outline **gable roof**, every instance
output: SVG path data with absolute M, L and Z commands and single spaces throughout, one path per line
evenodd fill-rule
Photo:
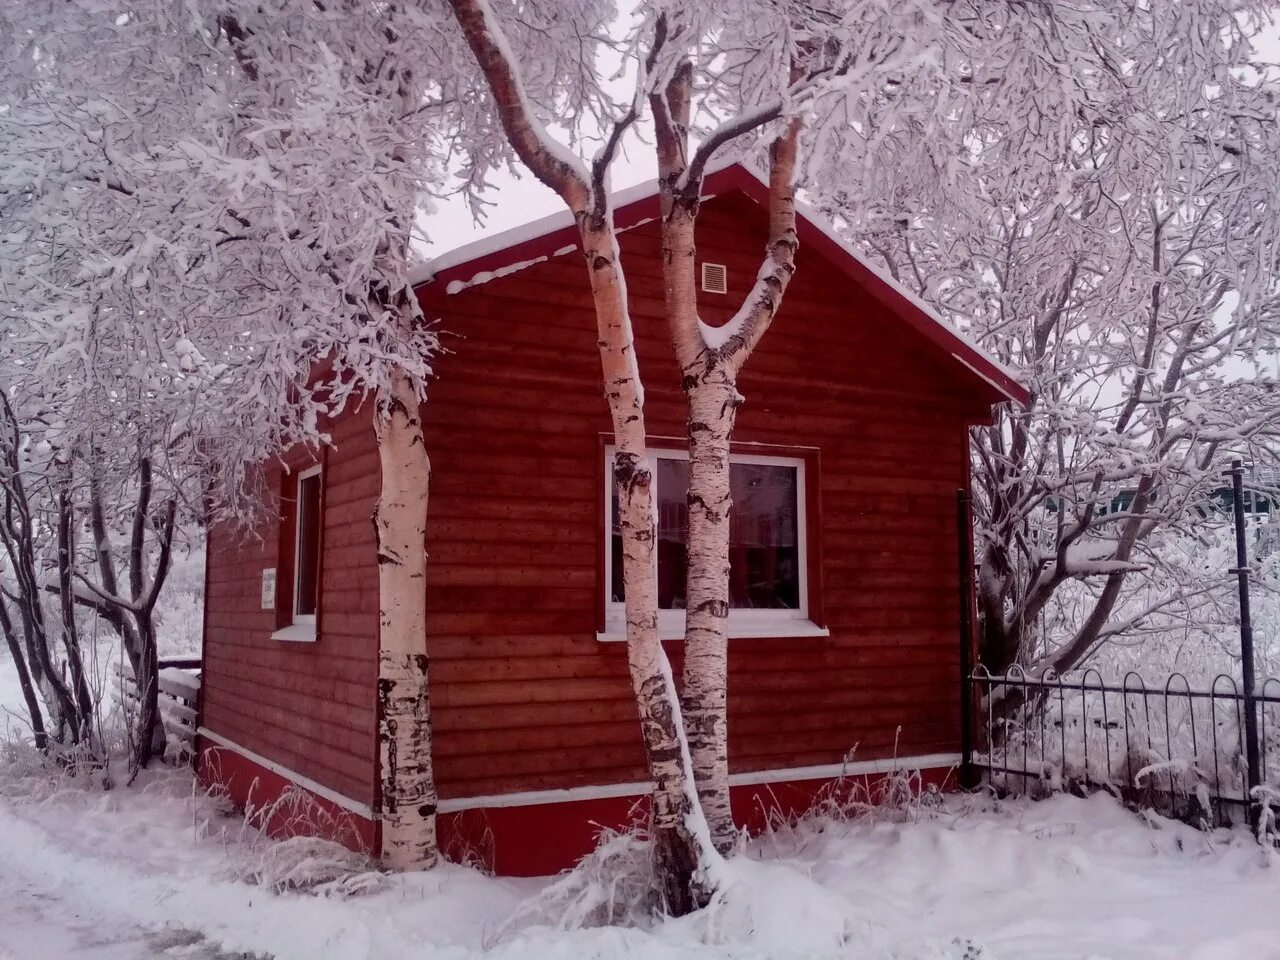
M 797 201 L 797 231 L 801 247 L 814 250 L 887 309 L 892 316 L 920 334 L 984 385 L 993 402 L 1009 400 L 1025 403 L 1030 395 L 1014 373 L 963 335 L 912 292 L 863 257 L 829 228 L 814 210 Z M 414 281 L 420 297 L 436 300 L 520 270 L 554 256 L 570 253 L 578 247 L 578 231 L 571 214 L 565 210 L 454 249 L 428 262 Z M 660 216 L 658 186 L 655 179 L 614 193 L 615 225 L 620 232 L 645 224 Z M 767 184 L 745 166 L 736 162 L 708 172 L 704 180 L 704 199 L 739 192 L 764 208 L 768 204 Z

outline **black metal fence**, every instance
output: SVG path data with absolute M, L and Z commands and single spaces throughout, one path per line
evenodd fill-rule
M 995 788 L 1027 794 L 1065 788 L 1110 790 L 1132 804 L 1171 816 L 1217 826 L 1246 819 L 1256 827 L 1261 820 L 1273 835 L 1280 820 L 1280 679 L 1256 680 L 1250 600 L 1250 566 L 1246 539 L 1244 466 L 1236 459 L 1230 469 L 1236 556 L 1232 572 L 1238 585 L 1241 681 L 1223 673 L 1202 689 L 1194 689 L 1185 674 L 1174 673 L 1155 686 L 1135 671 L 1127 672 L 1117 685 L 1092 668 L 1064 677 L 1050 671 L 1036 677 L 1016 668 L 995 677 L 980 666 L 973 668 L 973 568 L 970 503 L 966 490 L 957 492 L 960 584 L 962 785 L 971 786 L 979 773 Z M 975 738 L 974 721 L 982 728 Z
M 1030 676 L 1017 669 L 996 677 L 979 668 L 969 680 L 982 731 L 967 760 L 997 790 L 1030 795 L 1059 789 L 1108 790 L 1133 805 L 1182 819 L 1219 826 L 1244 821 L 1251 810 L 1250 796 L 1259 797 L 1250 784 L 1245 716 L 1254 709 L 1258 735 L 1257 783 L 1274 788 L 1280 783 L 1280 680 L 1267 680 L 1247 699 L 1231 676 L 1220 675 L 1206 688 L 1194 689 L 1185 676 L 1175 673 L 1153 687 L 1135 672 L 1128 672 L 1119 683 L 1107 682 L 1096 669 L 1069 676 Z

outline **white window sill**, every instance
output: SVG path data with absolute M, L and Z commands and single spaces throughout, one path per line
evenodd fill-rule
M 316 642 L 316 627 L 314 623 L 294 623 L 279 629 L 272 633 L 270 639 L 275 640 L 293 642 Z
M 830 637 L 830 630 L 806 619 L 767 621 L 749 621 L 735 622 L 731 616 L 728 626 L 728 638 L 733 639 L 811 638 Z M 596 633 L 597 642 L 622 642 L 626 641 L 625 624 L 609 622 L 604 630 Z M 659 623 L 659 635 L 661 640 L 683 640 L 685 635 L 684 625 L 665 624 Z

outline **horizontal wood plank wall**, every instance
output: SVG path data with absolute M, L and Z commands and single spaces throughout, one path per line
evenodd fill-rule
M 207 628 L 204 651 L 203 725 L 232 741 L 363 804 L 374 804 L 377 628 L 377 580 L 371 512 L 378 485 L 378 461 L 369 416 L 360 413 L 340 420 L 331 430 L 336 444 L 325 463 L 322 575 L 317 643 L 272 640 L 276 613 L 259 608 L 262 569 L 286 567 L 279 556 L 279 528 L 274 519 L 247 537 L 218 524 L 210 531 Z M 265 488 L 278 495 L 282 488 L 282 470 L 274 465 L 265 470 Z M 287 459 L 295 470 L 313 461 L 301 451 Z
M 438 777 L 443 797 L 455 797 L 644 779 L 643 759 L 622 644 L 595 641 L 602 528 L 600 434 L 609 432 L 584 265 L 574 252 L 447 297 L 442 327 L 450 353 L 440 358 L 424 416 L 433 468 L 429 530 L 428 621 Z M 731 640 L 730 755 L 735 772 L 837 762 L 856 747 L 856 760 L 942 752 L 957 748 L 957 598 L 954 492 L 967 475 L 965 421 L 987 416 L 949 366 L 823 261 L 801 249 L 797 277 L 776 323 L 746 367 L 737 441 L 820 448 L 824 605 L 831 638 Z M 622 241 L 652 436 L 684 436 L 684 408 L 662 314 L 658 233 L 652 223 L 627 233 Z M 738 196 L 709 202 L 699 225 L 699 258 L 728 265 L 729 296 L 700 295 L 703 319 L 715 323 L 727 318 L 754 281 L 764 243 L 764 217 L 750 202 Z
M 575 252 L 451 296 L 441 326 L 445 347 L 424 415 L 433 470 L 428 541 L 428 646 L 440 794 L 455 797 L 644 779 L 644 766 L 622 644 L 596 642 L 602 526 L 600 436 L 609 431 L 584 266 Z M 826 263 L 802 250 L 797 277 L 777 322 L 746 367 L 737 441 L 820 448 L 823 605 L 831 638 L 731 640 L 731 762 L 735 772 L 831 763 L 855 749 L 858 760 L 949 751 L 957 747 L 955 491 L 967 474 L 964 422 L 986 416 L 952 370 Z M 368 411 L 340 420 L 328 459 L 319 641 L 313 645 L 270 640 L 275 614 L 259 609 L 261 570 L 277 563 L 278 533 L 270 523 L 255 542 L 217 526 L 210 534 L 204 724 L 221 735 L 362 803 L 374 804 L 377 581 L 371 518 L 379 474 Z M 685 412 L 663 320 L 656 227 L 648 224 L 622 238 L 652 435 L 683 437 Z M 764 216 L 747 200 L 733 197 L 708 203 L 699 228 L 700 258 L 728 265 L 729 296 L 701 295 L 701 316 L 710 323 L 725 320 L 753 281 L 764 241 Z M 280 490 L 280 470 L 267 470 L 268 489 Z M 678 669 L 680 643 L 668 645 Z

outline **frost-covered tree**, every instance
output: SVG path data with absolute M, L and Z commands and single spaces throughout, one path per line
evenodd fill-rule
M 692 761 L 672 671 L 658 636 L 653 479 L 647 454 L 644 397 L 611 203 L 609 172 L 624 137 L 638 119 L 645 102 L 645 80 L 614 120 L 596 61 L 612 15 L 609 5 L 586 0 L 558 10 L 540 5 L 500 13 L 485 0 L 451 0 L 458 23 L 490 87 L 503 134 L 525 166 L 566 203 L 577 225 L 595 307 L 600 360 L 616 446 L 614 477 L 622 542 L 628 663 L 639 712 L 649 771 L 654 784 L 650 825 L 660 895 L 665 909 L 680 915 L 706 903 L 715 890 L 722 865 L 698 797 Z M 566 105 L 563 92 L 539 82 L 544 72 L 535 58 L 529 71 L 515 55 L 517 32 L 540 29 L 557 44 L 545 52 L 552 62 L 578 61 L 591 97 Z M 545 125 L 551 115 L 569 116 L 571 134 L 591 111 L 610 127 L 603 144 L 588 161 L 553 137 Z M 644 55 L 639 70 L 653 69 L 661 44 L 654 32 L 655 53 Z M 584 37 L 597 38 L 584 52 L 580 46 Z
M 1108 640 L 1195 619 L 1214 586 L 1205 571 L 1184 569 L 1173 543 L 1198 524 L 1232 454 L 1270 459 L 1280 391 L 1266 353 L 1275 350 L 1278 156 L 1275 90 L 1254 64 L 1249 41 L 1266 5 L 1210 0 L 1157 3 L 1056 5 L 1037 37 L 1008 36 L 1009 23 L 975 20 L 975 33 L 993 41 L 972 50 L 963 71 L 975 93 L 934 123 L 899 123 L 891 89 L 861 171 L 876 190 L 869 196 L 850 187 L 827 196 L 898 279 L 919 291 L 1015 369 L 1033 392 L 1026 407 L 1002 409 L 994 426 L 974 434 L 982 659 L 989 668 L 1070 669 Z M 1015 68 L 1026 84 L 1020 108 L 991 95 L 991 79 Z M 1043 71 L 1072 70 L 1071 97 L 1044 96 Z M 1021 53 L 1012 66 L 1004 51 Z
M 795 192 L 806 176 L 822 176 L 827 162 L 840 157 L 847 129 L 860 115 L 865 88 L 924 64 L 932 25 L 929 7 L 908 3 L 889 10 L 879 3 L 852 2 L 819 9 L 808 3 L 746 3 L 729 10 L 655 4 L 651 40 L 641 88 L 648 96 L 655 131 L 662 207 L 663 266 L 667 321 L 687 400 L 689 462 L 685 657 L 681 698 L 699 796 L 718 849 L 728 851 L 736 839 L 729 794 L 727 737 L 727 623 L 729 612 L 730 447 L 737 408 L 748 400 L 738 390 L 738 374 L 778 313 L 794 271 L 797 246 Z M 734 150 L 754 165 L 762 158 L 768 173 L 768 236 L 755 283 L 735 315 L 721 327 L 703 324 L 697 311 L 696 228 L 707 167 L 724 150 Z M 799 159 L 821 143 L 824 151 L 806 168 Z
M 382 480 L 374 516 L 379 577 L 379 731 L 384 861 L 398 867 L 427 865 L 437 858 L 426 653 L 425 541 L 430 465 L 419 418 L 434 335 L 427 329 L 411 285 L 413 223 L 429 189 L 439 178 L 428 137 L 454 78 L 444 62 L 435 20 L 401 4 L 370 5 L 353 1 L 322 5 L 294 0 L 251 4 L 223 2 L 216 21 L 238 67 L 230 92 L 238 136 L 234 149 L 262 172 L 261 206 L 241 205 L 236 212 L 250 223 L 271 224 L 280 198 L 270 181 L 279 169 L 297 218 L 292 244 L 310 259 L 303 281 L 314 271 L 343 302 L 324 306 L 342 319 L 344 334 L 311 355 L 331 358 L 335 367 L 325 380 L 331 411 L 342 408 L 352 388 L 372 394 Z M 264 309 L 286 311 L 295 328 L 309 325 L 293 306 L 272 296 Z
M 796 265 L 795 192 L 805 175 L 820 175 L 842 157 L 871 89 L 930 70 L 930 46 L 951 24 L 933 3 L 850 2 L 818 7 L 808 3 L 740 2 L 703 7 L 674 3 L 642 3 L 630 27 L 618 28 L 606 6 L 586 3 L 552 13 L 536 4 L 515 8 L 479 0 L 452 0 L 461 28 L 489 84 L 506 139 L 535 176 L 558 193 L 575 216 L 595 303 L 605 392 L 614 424 L 616 489 L 622 542 L 629 662 L 655 787 L 651 828 L 665 907 L 679 913 L 706 902 L 718 881 L 719 858 L 736 838 L 729 803 L 726 702 L 728 587 L 729 448 L 739 395 L 736 376 L 777 313 Z M 661 198 L 666 311 L 689 405 L 690 480 L 685 668 L 679 698 L 658 638 L 652 486 L 646 443 L 641 375 L 635 363 L 631 324 L 609 197 L 609 173 L 617 152 L 648 106 L 655 133 Z M 726 151 L 769 170 L 769 233 L 757 282 L 734 318 L 718 329 L 701 323 L 696 309 L 695 234 L 704 177 L 712 163 Z M 562 90 L 529 83 L 542 59 L 515 56 L 512 35 L 535 27 L 558 44 L 548 55 L 579 63 L 587 89 L 601 94 L 567 103 Z M 602 51 L 622 51 L 631 94 L 614 104 L 607 99 Z M 571 150 L 547 129 L 552 118 L 567 118 Z M 605 38 L 583 54 L 583 36 Z M 594 148 L 579 135 L 598 133 Z
M 476 88 L 475 64 L 463 55 L 452 14 L 445 4 L 336 2 L 207 0 L 217 11 L 218 39 L 233 53 L 236 69 L 228 85 L 235 135 L 218 167 L 252 186 L 259 205 L 235 196 L 235 211 L 249 229 L 269 228 L 303 264 L 284 278 L 273 276 L 258 311 L 284 318 L 296 333 L 314 332 L 313 311 L 332 319 L 333 333 L 309 344 L 309 356 L 324 358 L 327 371 L 319 384 L 330 414 L 363 395 L 373 397 L 382 485 L 375 513 L 380 594 L 379 696 L 383 859 L 392 866 L 425 866 L 437 857 L 427 678 L 424 543 L 430 464 L 422 433 L 425 388 L 436 340 L 420 311 L 411 283 L 413 226 L 431 198 L 446 189 L 442 160 L 461 158 L 464 185 L 478 202 L 489 170 L 511 154 L 506 140 L 490 135 L 496 123 Z M 539 57 L 549 42 L 534 26 L 522 40 L 525 52 L 540 63 L 539 89 L 556 90 L 572 102 L 593 97 L 592 85 L 580 85 L 581 65 L 572 60 Z M 295 223 L 280 224 L 281 196 Z
M 393 5 L 202 2 L 141 8 L 114 1 L 9 3 L 0 8 L 0 38 L 6 58 L 0 125 L 6 164 L 0 183 L 0 273 L 7 356 L 21 369 L 23 389 L 54 404 L 68 428 L 67 446 L 98 462 L 114 429 L 142 418 L 151 425 L 151 462 L 174 461 L 172 476 L 215 478 L 218 512 L 235 517 L 252 510 L 251 466 L 290 443 L 324 444 L 324 417 L 371 396 L 384 460 L 384 487 L 378 512 L 384 678 L 397 689 L 384 706 L 384 734 L 405 741 L 383 749 L 401 761 L 390 766 L 385 846 L 391 863 L 428 862 L 434 857 L 434 797 L 426 705 L 423 552 L 428 470 L 418 417 L 435 338 L 421 318 L 409 283 L 411 226 L 433 176 L 431 129 L 422 116 L 443 101 L 443 83 L 426 92 L 440 65 L 434 19 Z

